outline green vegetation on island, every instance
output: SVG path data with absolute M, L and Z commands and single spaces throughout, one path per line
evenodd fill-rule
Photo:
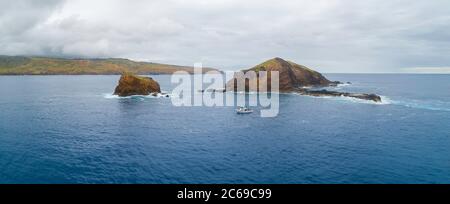
M 177 71 L 185 71 L 192 74 L 193 72 L 193 67 L 185 66 L 163 64 L 147 62 L 139 62 L 126 59 L 117 58 L 97 59 L 77 59 L 61 58 L 39 57 L 11 56 L 0 56 L 0 75 L 117 75 L 125 72 L 144 75 L 149 74 L 171 74 Z M 215 70 L 210 68 L 203 68 L 204 72 Z

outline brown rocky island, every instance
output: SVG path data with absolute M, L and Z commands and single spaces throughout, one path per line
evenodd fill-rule
M 119 95 L 117 96 L 123 97 L 135 95 L 147 95 L 161 93 L 160 86 L 158 82 L 157 82 L 153 79 L 149 77 L 143 77 L 134 75 L 130 73 L 123 73 L 120 79 L 118 86 L 115 88 L 114 95 Z
M 270 89 L 271 79 L 269 71 L 279 71 L 279 91 L 283 93 L 288 93 L 295 92 L 303 95 L 316 96 L 329 96 L 340 97 L 338 96 L 350 97 L 378 102 L 381 102 L 381 97 L 375 94 L 338 92 L 336 91 L 331 91 L 324 89 L 319 90 L 310 88 L 326 87 L 329 86 L 335 86 L 342 83 L 337 81 L 330 81 L 321 74 L 305 66 L 281 59 L 282 58 L 274 58 L 249 69 L 242 71 L 245 73 L 249 71 L 253 71 L 256 72 L 256 76 L 252 76 L 245 80 L 245 90 L 238 90 L 237 83 L 237 79 L 243 80 L 238 77 L 244 77 L 235 75 L 235 78 L 229 81 L 226 85 L 225 90 L 228 91 L 243 91 L 247 92 L 252 91 L 260 91 L 258 90 L 252 90 L 252 88 L 261 86 L 266 86 L 268 91 Z M 260 71 L 267 71 L 268 75 L 267 80 L 259 79 L 258 76 Z M 253 84 L 255 86 L 249 86 L 249 84 Z

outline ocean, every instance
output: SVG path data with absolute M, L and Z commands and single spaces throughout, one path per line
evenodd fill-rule
M 294 94 L 279 94 L 280 111 L 277 117 L 263 118 L 257 114 L 237 115 L 234 107 L 174 107 L 170 98 L 138 97 L 119 98 L 111 95 L 120 76 L 0 76 L 0 183 L 231 183 L 365 183 L 450 183 L 450 75 L 378 74 L 325 74 L 331 80 L 348 81 L 353 84 L 332 88 L 341 91 L 382 94 L 383 103 L 379 104 L 346 98 L 311 97 Z M 170 91 L 177 85 L 171 84 L 169 75 L 151 76 L 161 84 L 162 90 Z

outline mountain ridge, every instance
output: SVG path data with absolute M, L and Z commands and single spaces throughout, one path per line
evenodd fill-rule
M 121 58 L 70 58 L 22 56 L 12 56 L 0 55 L 0 75 L 118 75 L 125 72 L 142 75 L 149 74 L 171 74 L 177 71 L 185 71 L 192 75 L 194 70 L 193 67 L 188 66 L 164 64 L 160 63 L 134 61 L 129 59 Z M 212 71 L 218 71 L 217 69 L 209 68 L 203 68 L 203 72 Z

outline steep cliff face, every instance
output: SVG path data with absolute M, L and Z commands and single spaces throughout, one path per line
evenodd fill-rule
M 261 71 L 279 71 L 279 90 L 282 92 L 287 92 L 292 91 L 298 88 L 308 86 L 328 86 L 337 83 L 328 80 L 320 73 L 301 65 L 278 58 L 274 58 L 258 65 L 254 67 L 243 71 L 245 74 L 249 71 L 253 71 L 257 73 Z M 248 91 L 259 91 L 252 89 L 256 86 L 248 86 L 253 83 L 253 85 L 261 83 L 262 86 L 267 86 L 270 91 L 270 87 L 271 77 L 269 73 L 268 74 L 267 80 L 261 79 L 257 77 L 252 77 L 247 81 L 245 86 Z M 226 86 L 226 90 L 243 91 L 245 90 L 237 90 L 237 83 L 235 82 L 233 88 L 233 81 L 229 81 Z M 240 79 L 241 76 L 236 75 L 234 80 L 237 81 L 236 79 Z
M 128 73 L 126 73 L 121 76 L 118 86 L 115 89 L 114 95 L 117 95 L 122 97 L 134 95 L 149 95 L 152 93 L 161 93 L 160 86 L 156 81 L 149 77 L 144 77 L 136 76 L 132 74 Z

